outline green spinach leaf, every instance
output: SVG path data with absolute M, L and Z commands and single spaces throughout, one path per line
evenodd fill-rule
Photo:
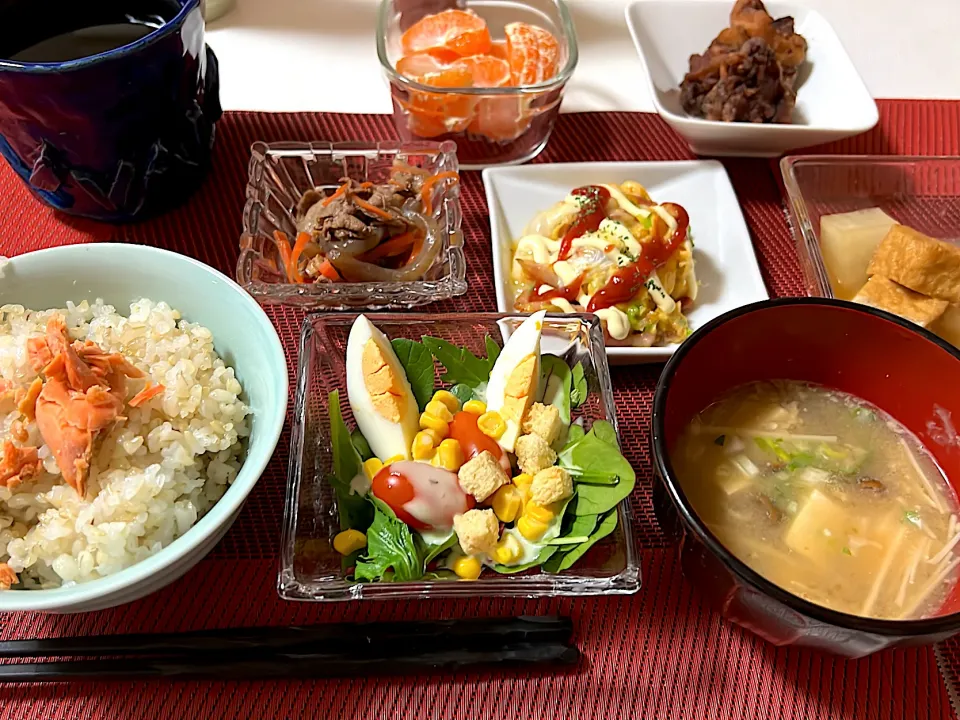
M 434 363 L 430 352 L 422 343 L 405 338 L 396 338 L 391 341 L 394 350 L 404 370 L 420 409 L 422 411 L 433 396 L 435 371 Z
M 351 435 L 342 418 L 338 391 L 332 391 L 328 397 L 330 424 L 330 434 L 333 457 L 333 474 L 327 477 L 337 498 L 337 505 L 341 529 L 357 529 L 363 531 L 369 526 L 373 518 L 372 508 L 364 497 L 352 491 L 351 482 L 362 470 L 362 460 L 352 440 Z
M 456 396 L 462 405 L 471 400 L 476 399 L 476 395 L 473 389 L 463 384 L 458 384 L 451 387 L 449 391 L 455 396 Z
M 494 339 L 489 336 L 485 336 L 485 346 L 487 354 L 487 361 L 489 365 L 491 369 L 498 358 L 501 351 L 501 348 Z
M 493 363 L 488 359 L 479 358 L 468 349 L 458 347 L 445 340 L 429 336 L 423 336 L 422 341 L 430 352 L 444 367 L 446 371 L 440 378 L 445 382 L 456 384 L 463 384 L 474 389 L 488 381 Z
M 588 388 L 582 364 L 578 362 L 573 368 L 571 376 L 571 380 L 572 384 L 570 398 L 570 403 L 573 408 L 580 407 L 586 400 L 588 392 Z
M 636 480 L 635 472 L 618 448 L 612 425 L 604 421 L 596 421 L 591 430 L 578 441 L 565 447 L 559 455 L 559 464 L 573 476 L 578 498 L 575 510 L 576 515 L 595 515 L 604 513 L 614 508 L 633 491 Z M 608 478 L 618 478 L 616 484 L 598 484 Z
M 541 358 L 541 373 L 538 396 L 538 400 L 545 404 L 552 405 L 558 408 L 561 420 L 565 426 L 569 426 L 571 419 L 571 370 L 564 360 L 554 355 L 544 354 Z
M 561 572 L 570 568 L 592 547 L 600 540 L 611 534 L 616 527 L 618 522 L 617 508 L 615 507 L 601 517 L 596 527 L 586 541 L 569 550 L 561 555 L 554 555 L 544 566 L 545 571 L 553 573 Z
M 396 518 L 382 502 L 374 498 L 375 513 L 373 521 L 367 532 L 367 553 L 356 563 L 355 576 L 358 580 L 373 581 L 383 579 L 387 571 L 392 569 L 392 580 L 401 582 L 419 579 L 423 573 L 423 565 L 411 532 L 408 526 Z
M 458 542 L 455 532 L 451 530 L 449 536 L 445 538 L 442 542 L 436 543 L 428 542 L 423 536 L 418 533 L 413 535 L 422 559 L 422 563 L 424 568 L 433 560 L 442 553 L 451 548 Z
M 361 461 L 365 461 L 374 457 L 374 454 L 367 441 L 359 429 L 355 429 L 350 434 L 351 440 L 360 457 Z
M 572 424 L 568 429 L 567 438 L 561 452 L 571 447 L 580 441 L 585 436 L 586 432 L 582 426 L 578 424 Z

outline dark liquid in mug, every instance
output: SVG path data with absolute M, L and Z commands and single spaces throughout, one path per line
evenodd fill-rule
M 141 39 L 174 18 L 179 13 L 181 6 L 177 0 L 96 0 L 89 2 L 70 0 L 63 2 L 43 2 L 39 0 L 23 0 L 19 2 L 0 2 L 0 27 L 17 29 L 16 37 L 0 39 L 0 59 L 32 63 L 50 63 L 65 62 L 95 55 L 119 48 Z

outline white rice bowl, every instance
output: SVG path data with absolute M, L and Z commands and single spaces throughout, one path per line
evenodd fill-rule
M 154 554 L 187 531 L 222 497 L 242 466 L 245 439 L 250 435 L 250 410 L 241 399 L 241 383 L 214 350 L 213 335 L 207 328 L 184 321 L 169 305 L 144 299 L 131 304 L 127 318 L 100 301 L 35 312 L 18 305 L 0 306 L 0 378 L 25 388 L 37 375 L 27 360 L 26 339 L 44 335 L 49 317 L 62 313 L 73 340 L 91 340 L 107 352 L 119 353 L 145 373 L 150 382 L 166 386 L 162 394 L 138 408 L 126 406 L 123 418 L 97 436 L 83 499 L 64 480 L 48 447 L 44 444 L 35 423 L 24 424 L 30 438 L 23 444 L 36 446 L 45 470 L 11 490 L 0 485 L 0 558 L 20 577 L 19 589 L 41 589 L 73 585 L 113 574 Z M 24 416 L 7 404 L 0 419 L 0 441 L 12 439 L 11 425 Z M 131 381 L 128 396 L 142 388 L 144 381 Z

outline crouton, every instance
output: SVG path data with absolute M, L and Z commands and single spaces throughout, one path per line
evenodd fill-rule
M 539 435 L 531 433 L 520 437 L 516 444 L 516 452 L 518 464 L 522 472 L 527 474 L 532 475 L 553 465 L 558 457 L 545 439 Z
M 453 522 L 460 546 L 464 553 L 471 556 L 488 552 L 494 548 L 499 539 L 499 522 L 493 510 L 487 509 L 483 510 L 473 509 L 461 515 L 456 515 Z
M 960 247 L 952 243 L 931 238 L 903 225 L 896 225 L 891 228 L 878 247 L 868 267 L 868 275 L 879 275 L 917 292 L 930 297 L 960 304 Z
M 483 451 L 462 465 L 458 473 L 459 482 L 462 489 L 469 494 L 474 496 L 477 501 L 482 502 L 492 495 L 502 486 L 508 483 L 509 479 L 497 459 L 488 451 Z
M 853 301 L 888 311 L 911 321 L 923 327 L 927 327 L 944 313 L 948 305 L 948 301 L 931 298 L 913 291 L 879 275 L 873 275 L 853 299 Z
M 541 403 L 534 403 L 527 412 L 522 423 L 523 432 L 529 434 L 536 434 L 543 438 L 551 446 L 558 438 L 563 426 L 558 408 L 552 405 L 545 405 Z
M 550 467 L 540 471 L 535 475 L 530 488 L 531 498 L 536 504 L 543 506 L 568 498 L 573 495 L 573 484 L 571 476 L 565 469 L 558 467 Z

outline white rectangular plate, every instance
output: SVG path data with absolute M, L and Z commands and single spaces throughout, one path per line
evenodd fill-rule
M 793 149 L 833 141 L 869 130 L 879 119 L 877 107 L 836 33 L 820 14 L 795 3 L 772 0 L 765 5 L 774 19 L 789 15 L 795 19 L 795 29 L 807 42 L 806 62 L 800 66 L 796 83 L 797 98 L 792 123 L 729 123 L 705 120 L 687 115 L 680 104 L 680 84 L 689 68 L 689 56 L 704 52 L 720 31 L 728 26 L 733 0 L 639 0 L 626 7 L 626 19 L 645 69 L 650 91 L 657 111 L 672 128 L 685 138 L 695 153 L 702 155 L 776 156 Z
M 636 162 L 545 164 L 485 169 L 483 175 L 490 216 L 495 280 L 498 308 L 502 312 L 514 312 L 510 273 L 513 245 L 535 215 L 563 199 L 575 187 L 600 183 L 618 184 L 630 180 L 641 183 L 655 202 L 674 202 L 683 206 L 689 214 L 700 293 L 688 316 L 693 331 L 730 309 L 768 298 L 745 221 L 726 171 L 718 161 L 677 161 L 673 162 Z M 678 346 L 642 348 L 611 347 L 606 350 L 610 364 L 662 362 L 669 358 Z

